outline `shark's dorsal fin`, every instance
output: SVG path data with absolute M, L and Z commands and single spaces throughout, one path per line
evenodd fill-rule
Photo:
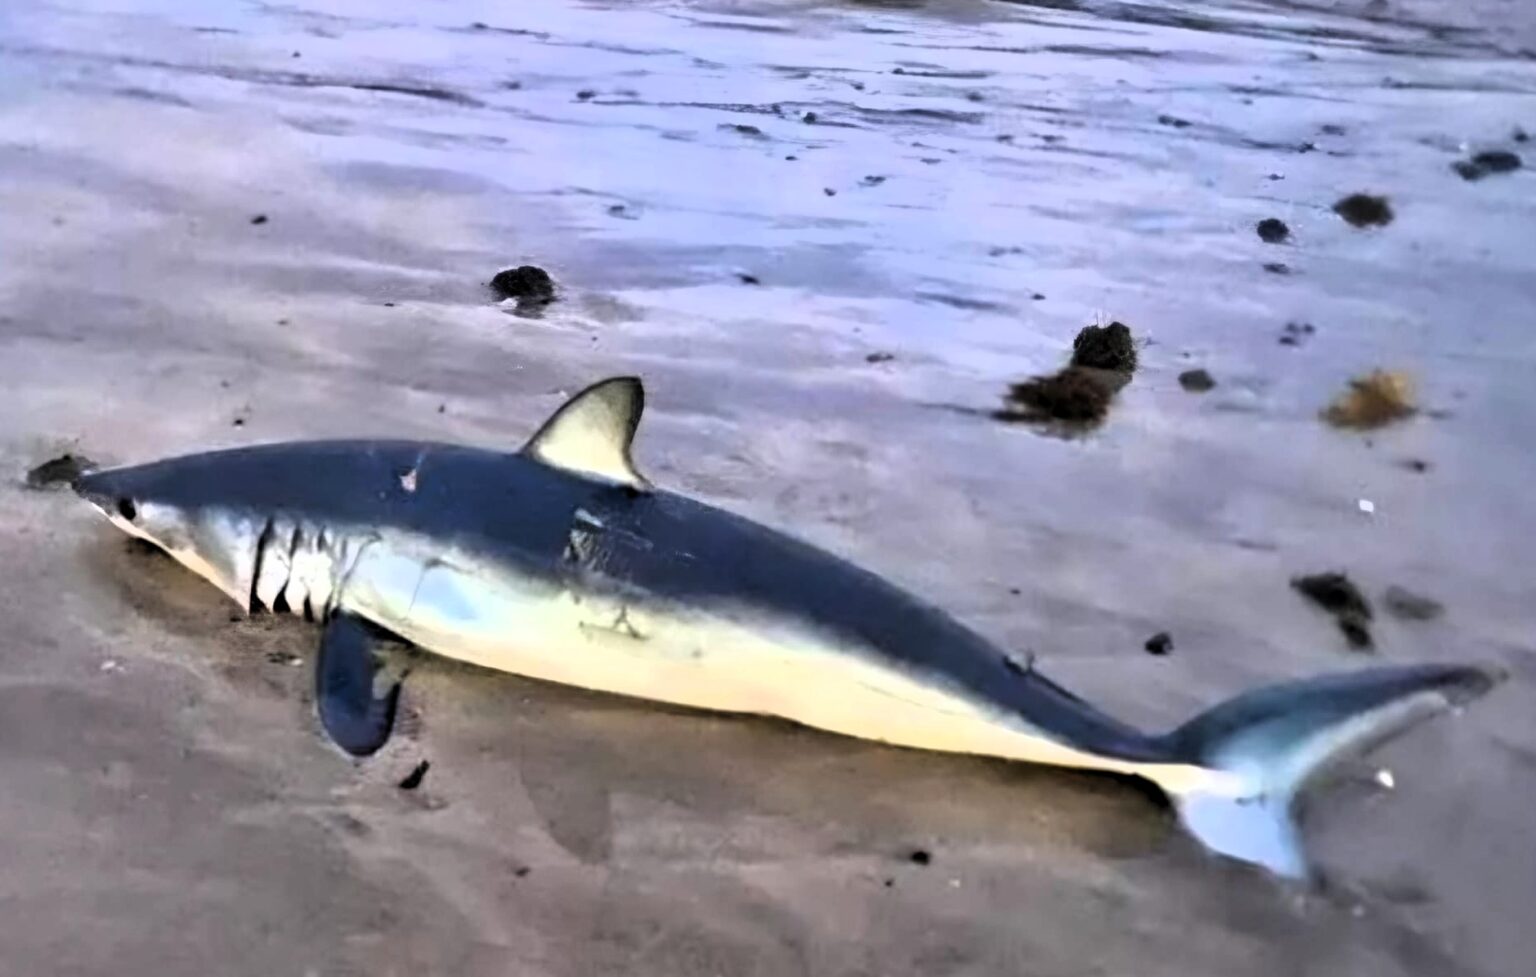
M 597 382 L 574 395 L 551 416 L 523 448 L 523 453 L 549 466 L 647 491 L 651 484 L 636 471 L 631 458 L 631 445 L 643 411 L 645 393 L 638 377 L 614 377 Z

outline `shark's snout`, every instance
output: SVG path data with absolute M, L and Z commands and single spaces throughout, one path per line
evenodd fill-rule
M 131 523 L 137 518 L 139 504 L 114 475 L 111 471 L 86 472 L 76 477 L 71 484 L 73 491 L 82 498 L 109 516 L 119 517 Z

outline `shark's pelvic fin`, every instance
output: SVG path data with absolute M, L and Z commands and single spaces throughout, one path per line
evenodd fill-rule
M 1306 790 L 1343 762 L 1356 758 L 1429 717 L 1483 694 L 1504 677 L 1497 669 L 1446 665 L 1377 668 L 1260 688 L 1215 706 L 1161 739 L 1170 752 L 1187 762 L 1228 773 L 1230 779 L 1182 789 L 1166 787 L 1186 828 L 1206 846 L 1228 856 L 1260 864 L 1283 876 L 1305 878 L 1309 870 L 1293 815 Z
M 382 693 L 375 691 L 379 668 L 375 653 L 378 637 L 374 630 L 362 620 L 344 612 L 331 615 L 324 631 L 316 665 L 316 702 L 322 725 L 334 742 L 349 754 L 360 757 L 373 754 L 387 742 L 393 728 L 400 690 L 400 682 L 391 680 Z
M 573 396 L 553 414 L 523 448 L 524 453 L 549 466 L 646 491 L 651 485 L 635 468 L 631 458 L 631 446 L 644 408 L 644 390 L 637 377 L 614 377 L 597 382 Z

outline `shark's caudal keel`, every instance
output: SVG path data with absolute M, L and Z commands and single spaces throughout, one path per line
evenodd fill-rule
M 299 612 L 326 624 L 316 668 L 316 697 L 323 728 L 348 753 L 367 756 L 387 741 L 399 689 L 378 677 L 372 649 L 381 629 L 439 654 L 530 677 L 700 708 L 778 716 L 825 730 L 905 746 L 1115 772 L 1148 778 L 1172 797 L 1186 826 L 1210 848 L 1296 876 L 1306 872 L 1291 813 L 1302 792 L 1324 772 L 1426 717 L 1483 693 L 1500 678 L 1493 670 L 1453 665 L 1377 669 L 1262 689 L 1230 700 L 1165 735 L 1146 735 L 1101 713 L 943 613 L 867 571 L 753 522 L 654 488 L 634 470 L 629 451 L 644 400 L 637 380 L 618 377 L 578 393 L 516 454 L 416 442 L 303 442 L 203 454 L 84 475 L 75 488 L 122 529 L 155 543 L 245 607 Z

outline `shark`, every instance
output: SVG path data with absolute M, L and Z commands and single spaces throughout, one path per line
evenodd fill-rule
M 597 382 L 568 399 L 517 451 L 404 440 L 300 441 L 251 445 L 84 473 L 72 487 L 121 530 L 161 548 L 246 610 L 298 613 L 322 626 L 313 676 L 319 726 L 346 755 L 368 757 L 389 741 L 402 681 L 382 666 L 384 643 L 403 641 L 431 653 L 535 679 L 710 711 L 774 716 L 824 731 L 910 748 L 978 755 L 1142 778 L 1167 796 L 1187 831 L 1212 851 L 1296 879 L 1312 873 L 1296 815 L 1314 788 L 1386 740 L 1486 693 L 1506 676 L 1497 665 L 1455 662 L 1372 667 L 1271 684 L 1221 702 L 1166 732 L 1147 732 L 1115 719 L 941 609 L 875 573 L 774 528 L 656 486 L 636 469 L 631 450 L 646 399 L 640 378 L 620 375 Z

